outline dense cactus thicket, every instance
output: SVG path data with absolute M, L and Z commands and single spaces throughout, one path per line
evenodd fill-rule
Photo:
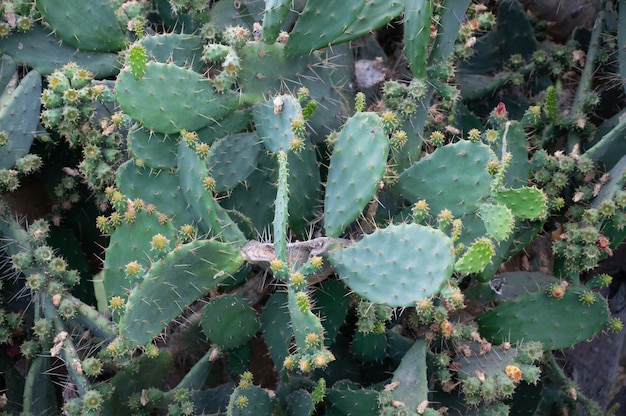
M 611 313 L 607 296 L 614 276 L 593 271 L 626 238 L 625 144 L 626 21 L 623 1 L 598 1 L 586 25 L 555 39 L 549 34 L 550 22 L 516 0 L 472 2 L 468 0 L 215 0 L 5 0 L 0 3 L 0 166 L 2 258 L 0 296 L 0 414 L 51 415 L 492 415 L 610 414 L 609 398 L 596 396 L 571 379 L 555 359 L 560 351 L 611 332 L 621 340 L 622 321 Z M 540 241 L 548 248 L 530 258 Z

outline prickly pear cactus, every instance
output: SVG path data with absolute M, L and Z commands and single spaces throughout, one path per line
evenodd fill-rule
M 578 14 L 593 18 L 562 42 L 539 16 L 514 0 L 496 2 L 444 1 L 195 0 L 113 1 L 7 0 L 0 2 L 0 233 L 1 237 L 0 332 L 7 414 L 132 415 L 166 414 L 291 415 L 471 415 L 611 413 L 602 397 L 590 397 L 557 366 L 553 352 L 610 332 L 620 342 L 623 323 L 611 314 L 605 294 L 613 278 L 591 272 L 602 259 L 613 256 L 626 236 L 626 146 L 622 143 L 624 96 L 607 79 L 622 79 L 624 55 L 626 27 L 623 7 L 602 7 Z M 31 191 L 48 196 L 40 213 L 29 195 Z M 375 81 L 365 80 L 363 72 L 375 71 Z

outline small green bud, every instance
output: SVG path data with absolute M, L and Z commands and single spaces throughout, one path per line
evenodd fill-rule
M 32 291 L 40 291 L 44 289 L 46 283 L 46 279 L 44 275 L 40 273 L 34 273 L 30 275 L 29 275 L 26 280 L 26 286 Z
M 91 411 L 95 411 L 100 409 L 103 403 L 103 398 L 100 392 L 96 390 L 89 390 L 83 394 L 83 405 L 86 409 Z
M 33 333 L 40 338 L 45 338 L 49 336 L 51 332 L 52 326 L 51 322 L 44 318 L 39 319 L 34 321 L 33 328 Z
M 27 269 L 32 266 L 33 261 L 33 257 L 30 251 L 21 251 L 16 253 L 11 256 L 11 262 L 14 269 L 22 271 Z
M 58 308 L 59 315 L 65 319 L 69 319 L 73 318 L 76 314 L 76 306 L 72 300 L 68 299 L 63 299 L 59 305 Z
M 435 147 L 440 147 L 444 145 L 445 138 L 444 134 L 440 131 L 436 130 L 438 131 L 433 131 L 430 135 L 430 140 Z
M 355 111 L 358 113 L 363 111 L 366 103 L 366 98 L 364 93 L 360 92 L 358 92 L 355 97 Z

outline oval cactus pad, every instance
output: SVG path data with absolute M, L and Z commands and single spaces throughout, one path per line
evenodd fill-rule
M 148 62 L 146 66 L 144 76 L 137 80 L 128 67 L 121 71 L 116 83 L 116 93 L 117 101 L 121 108 L 135 120 L 141 122 L 146 129 L 166 134 L 178 133 L 182 130 L 194 131 L 216 123 L 234 110 L 238 104 L 238 98 L 232 94 L 226 93 L 221 95 L 213 91 L 212 81 L 200 74 L 188 69 L 171 64 Z
M 439 230 L 417 224 L 400 224 L 378 230 L 352 245 L 331 255 L 330 259 L 335 269 L 346 285 L 359 295 L 373 302 L 384 304 L 394 307 L 414 306 L 422 299 L 436 295 L 452 274 L 454 265 L 453 246 L 452 240 Z

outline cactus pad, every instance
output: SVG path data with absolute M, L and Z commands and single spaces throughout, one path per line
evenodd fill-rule
M 433 2 L 429 0 L 407 0 L 405 3 L 404 15 L 405 25 L 404 23 L 405 54 L 411 70 L 414 76 L 418 78 L 424 78 L 426 75 L 426 66 L 428 59 L 428 49 L 430 38 L 431 16 L 432 14 Z
M 126 306 L 126 311 L 120 322 L 120 329 L 128 346 L 135 347 L 145 345 L 161 332 L 171 321 L 183 312 L 185 308 L 233 273 L 244 263 L 236 247 L 212 240 L 199 240 L 176 248 L 162 259 L 152 265 L 142 282 L 134 288 L 129 297 Z
M 478 213 L 479 216 L 483 221 L 488 234 L 498 241 L 506 240 L 511 235 L 515 223 L 512 211 L 505 205 L 485 203 L 480 205 Z
M 269 0 L 265 2 L 265 10 L 263 16 L 262 36 L 265 43 L 271 44 L 275 42 L 279 34 L 281 27 L 291 8 L 292 0 Z
M 540 291 L 519 297 L 513 301 L 504 303 L 477 318 L 480 333 L 491 342 L 498 344 L 509 340 L 512 344 L 524 341 L 541 341 L 545 350 L 568 348 L 578 343 L 589 339 L 603 330 L 609 319 L 609 312 L 606 300 L 595 293 L 595 302 L 585 305 L 580 298 L 588 289 L 581 287 L 568 287 L 561 299 L 552 297 L 545 291 Z
M 203 331 L 212 342 L 224 348 L 235 348 L 247 342 L 255 335 L 259 328 L 259 323 L 257 317 L 256 311 L 252 309 L 246 300 L 240 297 L 233 295 L 224 295 L 210 300 L 207 304 L 203 311 L 201 322 Z
M 510 209 L 516 217 L 526 219 L 535 219 L 543 217 L 547 212 L 547 208 L 546 197 L 540 189 L 532 187 L 522 187 L 524 188 L 506 189 L 497 191 L 493 196 L 493 201 L 505 205 Z
M 6 133 L 9 139 L 7 143 L 0 147 L 0 168 L 8 169 L 15 165 L 15 161 L 28 153 L 34 138 L 34 134 L 39 124 L 39 111 L 41 104 L 42 82 L 41 75 L 35 71 L 30 71 L 21 81 L 15 90 L 9 93 L 5 91 L 0 98 L 0 131 Z
M 347 121 L 336 141 L 330 164 L 326 189 L 324 212 L 324 226 L 328 236 L 338 236 L 353 221 L 372 199 L 384 174 L 389 148 L 387 136 L 378 117 L 375 113 L 357 113 Z
M 450 238 L 438 230 L 416 224 L 401 224 L 378 230 L 352 245 L 331 255 L 330 260 L 345 284 L 361 296 L 373 302 L 395 307 L 416 305 L 420 300 L 437 294 L 453 272 L 454 258 L 452 254 L 453 244 Z
M 253 117 L 257 133 L 263 140 L 266 149 L 274 153 L 277 153 L 282 150 L 286 152 L 291 148 L 292 142 L 296 137 L 292 127 L 293 122 L 298 119 L 303 123 L 302 109 L 297 99 L 289 95 L 281 95 L 273 98 L 264 103 L 255 105 L 253 109 Z
M 311 1 L 307 2 L 294 27 L 285 46 L 286 53 L 293 56 L 304 55 L 329 45 L 334 39 L 342 35 L 351 24 L 356 20 L 366 1 L 355 1 L 347 2 L 340 0 L 327 0 L 323 2 L 319 1 Z
M 450 209 L 455 217 L 460 217 L 465 214 L 475 212 L 483 201 L 489 196 L 490 190 L 491 178 L 486 169 L 486 165 L 492 156 L 491 150 L 485 144 L 460 141 L 439 148 L 416 163 L 401 174 L 396 187 L 405 197 L 414 202 L 420 199 L 425 199 L 430 207 L 431 212 L 437 213 L 444 209 Z M 447 188 L 455 191 L 443 192 Z
M 202 128 L 223 118 L 237 106 L 237 99 L 234 95 L 226 93 L 219 95 L 213 91 L 211 80 L 193 71 L 171 64 L 148 62 L 145 74 L 141 79 L 137 79 L 131 74 L 129 67 L 122 70 L 116 81 L 116 92 L 118 103 L 123 110 L 135 120 L 140 122 L 148 129 L 167 134 L 177 133 L 181 130 L 193 131 Z
M 210 150 L 207 163 L 211 176 L 215 179 L 216 185 L 215 189 L 218 193 L 230 190 L 246 179 L 255 169 L 261 156 L 262 149 L 259 137 L 253 133 L 241 133 L 226 136 L 214 142 Z
M 178 175 L 180 179 L 180 186 L 186 202 L 195 216 L 196 221 L 201 229 L 224 242 L 239 243 L 243 244 L 246 240 L 242 232 L 232 220 L 224 208 L 219 205 L 212 193 L 206 186 L 207 172 L 206 165 L 187 144 L 184 140 L 180 140 L 178 148 Z
M 135 125 L 129 131 L 127 137 L 127 145 L 131 155 L 135 162 L 150 168 L 161 169 L 176 167 L 176 154 L 177 142 L 175 137 L 154 132 L 150 132 L 139 125 Z
M 481 271 L 490 263 L 491 259 L 495 253 L 495 250 L 493 242 L 487 238 L 483 237 L 476 240 L 456 263 L 454 269 L 458 272 L 463 274 L 476 273 Z
M 93 0 L 68 3 L 62 0 L 37 0 L 36 4 L 45 22 L 55 29 L 56 34 L 66 43 L 82 50 L 88 51 L 111 52 L 123 49 L 126 45 L 126 39 L 109 0 Z
M 143 272 L 135 278 L 131 278 L 125 273 L 125 268 L 128 263 L 135 261 L 139 263 L 145 272 L 160 254 L 155 251 L 151 250 L 151 241 L 154 235 L 161 234 L 171 241 L 176 241 L 176 230 L 170 221 L 160 222 L 158 213 L 149 213 L 143 210 L 135 213 L 135 219 L 132 223 L 117 227 L 111 236 L 104 263 L 104 286 L 107 300 L 114 296 L 126 297 L 129 292 L 143 275 Z

